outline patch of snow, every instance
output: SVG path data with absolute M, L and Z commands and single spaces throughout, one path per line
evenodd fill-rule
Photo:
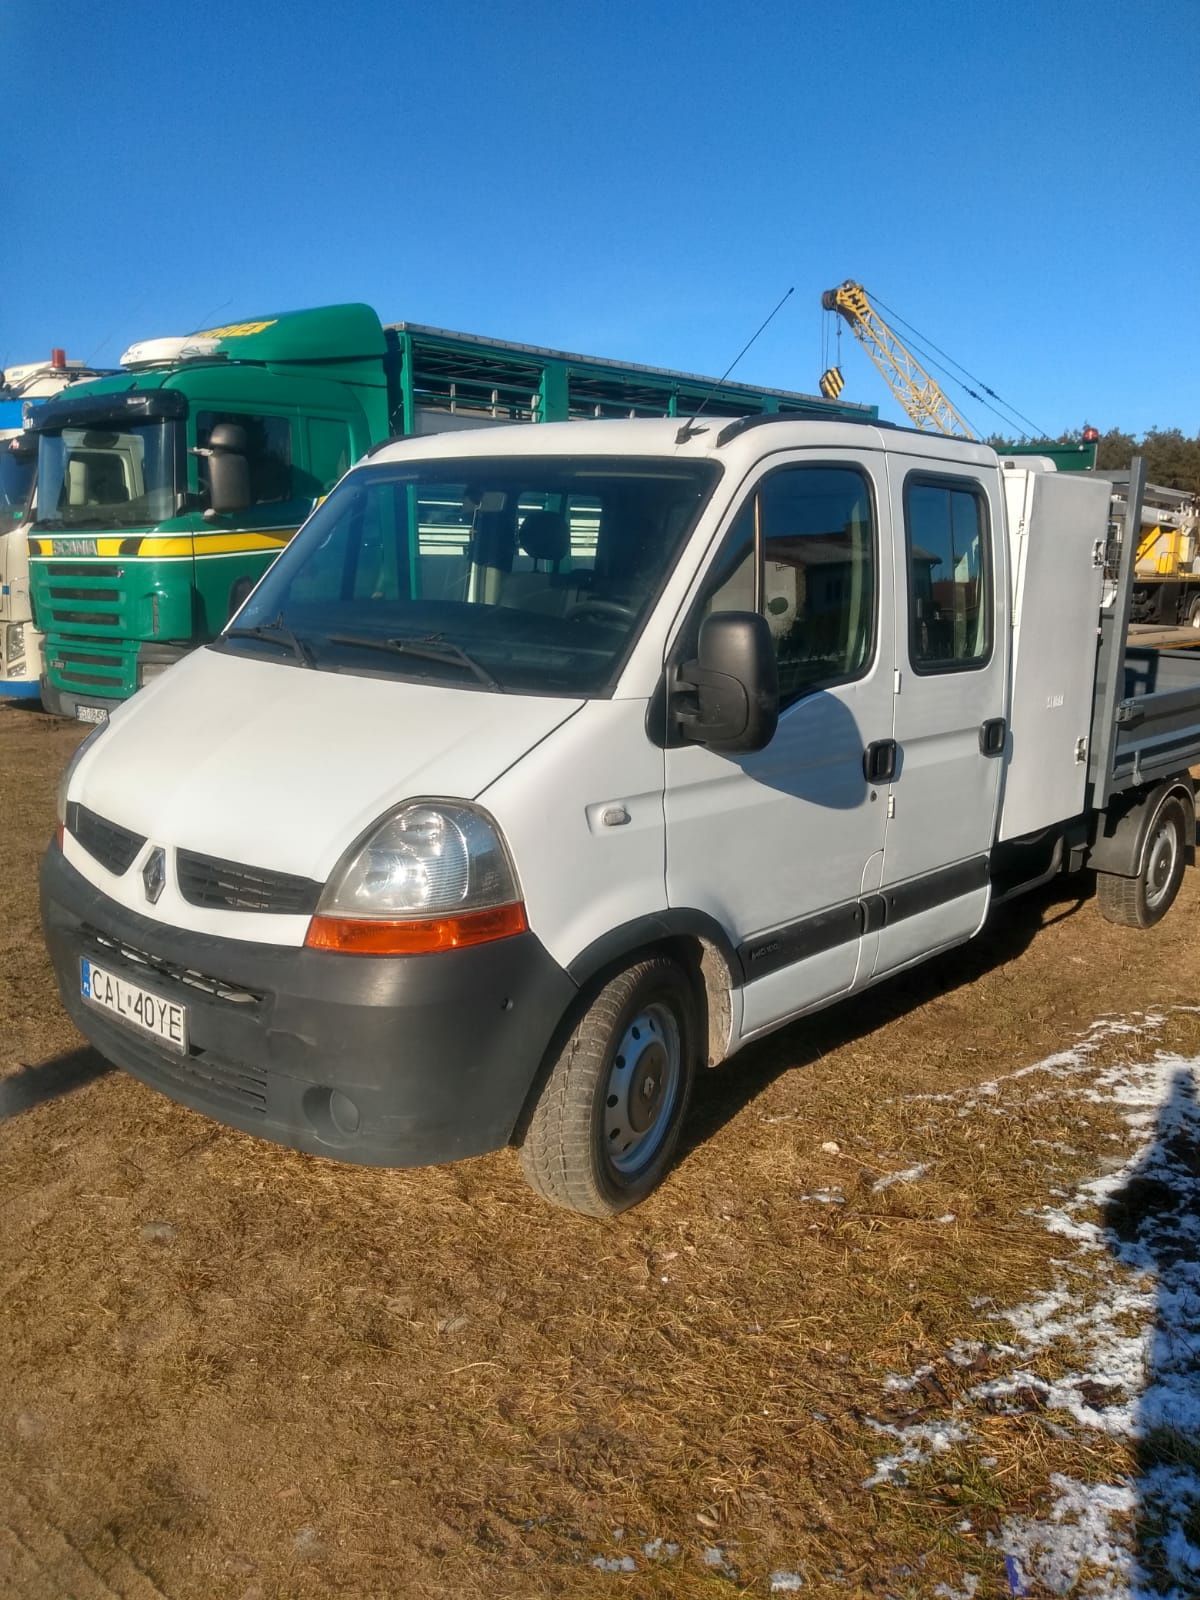
M 705 1566 L 719 1572 L 725 1576 L 736 1579 L 736 1570 L 728 1558 L 724 1549 L 719 1546 L 706 1546 L 702 1552 L 702 1561 Z
M 591 1564 L 593 1568 L 603 1571 L 615 1573 L 631 1573 L 637 1570 L 636 1562 L 632 1556 L 608 1557 L 598 1555 L 592 1558 Z
M 666 1541 L 660 1537 L 647 1541 L 642 1548 L 643 1554 L 650 1560 L 670 1560 L 678 1556 L 680 1552 L 680 1547 L 678 1543 Z
M 866 1419 L 872 1428 L 895 1437 L 902 1445 L 901 1451 L 877 1459 L 875 1473 L 864 1481 L 864 1487 L 871 1488 L 884 1483 L 904 1484 L 907 1480 L 905 1469 L 936 1455 L 947 1453 L 954 1445 L 971 1437 L 970 1428 L 950 1420 L 938 1423 L 916 1423 L 903 1427 Z
M 927 1164 L 918 1164 L 907 1169 L 886 1174 L 872 1184 L 872 1192 L 879 1192 L 897 1183 L 906 1183 L 916 1181 L 923 1177 L 929 1170 Z
M 937 1584 L 931 1593 L 940 1600 L 974 1600 L 979 1588 L 979 1578 L 973 1574 L 964 1574 L 962 1588 L 956 1588 L 944 1583 Z
M 801 1574 L 780 1570 L 771 1572 L 769 1580 L 770 1589 L 771 1593 L 781 1593 L 796 1592 L 803 1588 L 804 1580 Z
M 1200 1517 L 1200 1472 L 1173 1459 L 1169 1440 L 1200 1438 L 1200 1105 L 1200 1058 L 1158 1053 L 1098 1068 L 1094 1057 L 1114 1037 L 1154 1034 L 1166 1019 L 1156 1012 L 1129 1019 L 1101 1018 L 1076 1045 L 988 1084 L 933 1099 L 965 1101 L 964 1111 L 990 1110 L 1001 1085 L 1040 1074 L 1062 1080 L 1079 1076 L 1078 1099 L 1122 1109 L 1126 1133 L 1112 1137 L 1132 1153 L 1103 1163 L 1105 1171 L 1034 1216 L 1051 1234 L 1069 1241 L 1074 1253 L 1057 1262 L 1058 1279 L 1050 1290 L 1021 1305 L 1000 1311 L 984 1298 L 971 1303 L 1012 1328 L 1017 1344 L 958 1344 L 949 1354 L 962 1367 L 1003 1356 L 1016 1361 L 1004 1374 L 975 1385 L 940 1424 L 925 1422 L 906 1429 L 872 1425 L 903 1440 L 901 1451 L 881 1458 L 868 1486 L 904 1481 L 904 1468 L 971 1436 L 972 1409 L 1027 1410 L 1030 1404 L 1069 1416 L 1076 1426 L 1135 1443 L 1149 1441 L 1152 1460 L 1135 1482 L 1085 1483 L 1058 1474 L 1050 1480 L 1056 1498 L 1045 1517 L 1006 1520 L 994 1544 L 1004 1554 L 1013 1594 L 1027 1593 L 1022 1572 L 1051 1594 L 1087 1596 L 1087 1600 L 1194 1600 L 1200 1593 L 1200 1547 L 1188 1535 Z M 1036 1355 L 1062 1345 L 1082 1356 L 1077 1369 L 1049 1382 L 1031 1371 Z M 1169 1588 L 1154 1582 L 1134 1546 L 1135 1532 Z M 929 1369 L 887 1379 L 889 1391 L 910 1390 Z M 1047 1417 L 1043 1424 L 1059 1435 L 1072 1435 Z M 1160 1463 L 1152 1462 L 1164 1435 L 1168 1446 Z M 1025 1105 L 1050 1096 L 1036 1089 Z M 959 1592 L 942 1585 L 935 1593 L 952 1597 Z

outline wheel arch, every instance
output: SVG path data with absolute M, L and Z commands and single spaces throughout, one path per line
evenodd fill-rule
M 1152 787 L 1120 796 L 1118 805 L 1110 806 L 1101 823 L 1100 831 L 1089 851 L 1087 865 L 1095 870 L 1121 877 L 1138 877 L 1142 869 L 1146 846 L 1152 825 L 1164 801 L 1173 795 L 1182 799 L 1189 817 L 1195 818 L 1195 792 L 1190 776 L 1184 772 Z M 1188 866 L 1195 864 L 1195 829 L 1185 845 L 1185 859 Z
M 707 1039 L 706 1064 L 715 1066 L 731 1052 L 734 992 L 742 987 L 745 977 L 739 954 L 722 925 L 709 914 L 688 908 L 671 908 L 632 920 L 612 929 L 581 951 L 566 969 L 583 992 L 592 988 L 599 980 L 606 980 L 619 968 L 655 953 L 672 955 L 690 972 L 697 989 L 697 1000 L 704 1006 L 701 1033 Z

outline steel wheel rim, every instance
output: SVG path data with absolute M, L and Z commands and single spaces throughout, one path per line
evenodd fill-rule
M 1155 908 L 1161 904 L 1168 892 L 1174 876 L 1179 847 L 1177 831 L 1168 820 L 1163 820 L 1157 826 L 1150 843 L 1145 871 L 1146 896 L 1148 907 Z
M 603 1112 L 603 1147 L 607 1161 L 619 1175 L 634 1176 L 654 1158 L 665 1139 L 678 1098 L 682 1074 L 682 1045 L 678 1020 L 670 1007 L 657 1001 L 642 1008 L 627 1025 L 615 1049 L 605 1088 Z

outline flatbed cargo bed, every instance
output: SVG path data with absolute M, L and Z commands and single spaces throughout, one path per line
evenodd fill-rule
M 1120 554 L 1113 600 L 1101 616 L 1089 764 L 1093 809 L 1105 810 L 1110 796 L 1180 774 L 1200 764 L 1200 654 L 1185 650 L 1161 649 L 1140 641 L 1129 625 L 1135 541 L 1125 540 Z M 1139 457 L 1130 472 L 1128 526 L 1137 527 L 1144 484 L 1144 463 Z

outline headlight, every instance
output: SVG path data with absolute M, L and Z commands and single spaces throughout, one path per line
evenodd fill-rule
M 109 723 L 105 721 L 94 728 L 75 750 L 59 781 L 56 796 L 56 816 L 60 828 L 65 826 L 68 790 L 75 771 L 85 752 L 107 730 Z
M 306 937 L 307 946 L 350 953 L 401 954 L 424 953 L 487 941 L 524 931 L 527 925 L 512 866 L 495 824 L 480 809 L 454 802 L 411 802 L 388 816 L 348 852 L 331 875 Z

